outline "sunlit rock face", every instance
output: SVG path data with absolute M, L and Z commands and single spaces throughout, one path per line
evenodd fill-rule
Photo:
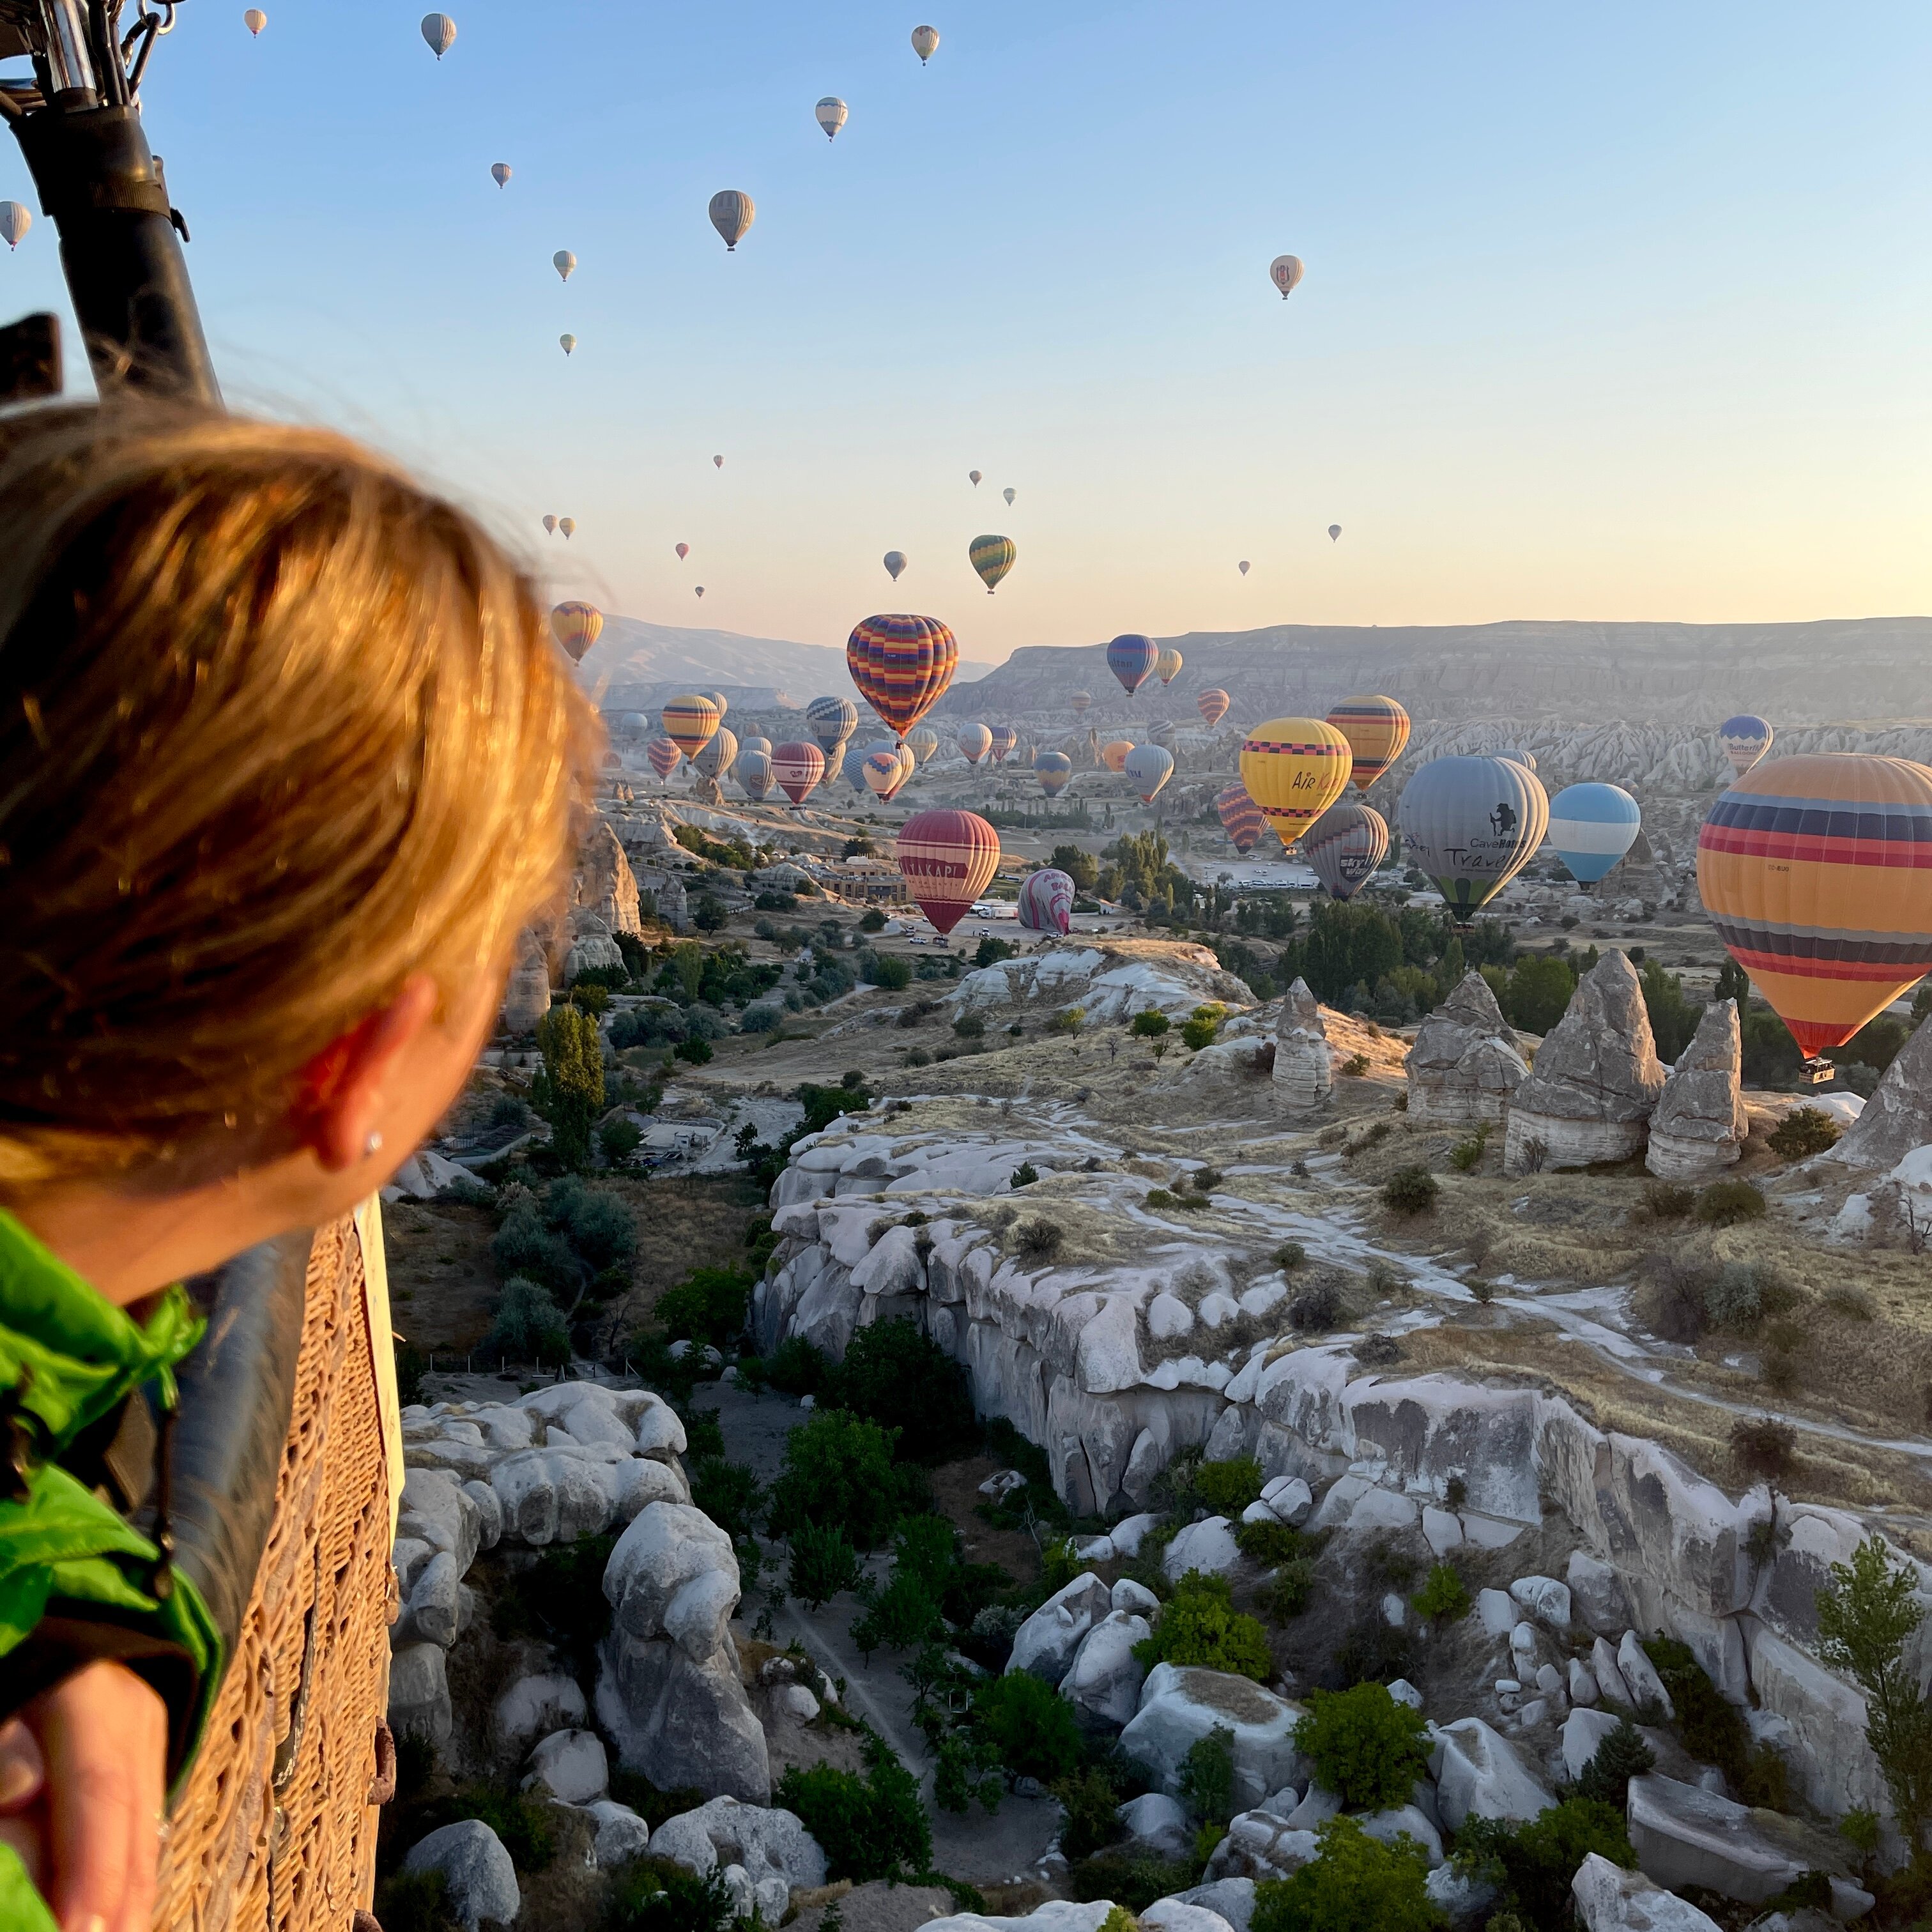
M 1426 1125 L 1460 1126 L 1500 1122 L 1510 1100 L 1528 1074 L 1513 1029 L 1504 1021 L 1490 986 L 1478 972 L 1469 972 L 1447 1000 L 1424 1020 L 1406 1060 L 1410 1120 Z
M 1736 1004 L 1728 1000 L 1706 1006 L 1694 1036 L 1670 1072 L 1650 1123 L 1646 1166 L 1661 1178 L 1678 1182 L 1698 1182 L 1715 1178 L 1738 1160 L 1749 1129 L 1742 1095 L 1740 1028 Z

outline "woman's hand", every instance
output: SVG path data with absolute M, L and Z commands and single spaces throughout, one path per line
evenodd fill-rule
M 146 1682 L 119 1664 L 104 1661 L 86 1666 L 36 1700 L 0 1730 L 0 1839 L 16 1849 L 64 1932 L 148 1932 L 154 1902 L 167 1738 L 166 1707 Z

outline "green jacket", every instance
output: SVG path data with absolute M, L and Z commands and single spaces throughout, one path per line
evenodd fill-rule
M 46 1682 L 50 1656 L 118 1655 L 161 1688 L 170 1704 L 172 1765 L 178 1781 L 199 1742 L 224 1664 L 222 1638 L 200 1594 L 185 1576 L 162 1568 L 160 1550 L 115 1508 L 106 1496 L 60 1466 L 93 1431 L 98 1438 L 128 1398 L 145 1390 L 155 1408 L 171 1412 L 178 1398 L 173 1369 L 200 1341 L 205 1326 L 180 1284 L 166 1289 L 142 1324 L 110 1303 L 4 1212 L 0 1212 L 0 1711 L 9 1714 Z M 52 1932 L 52 1922 L 14 1854 L 0 1847 L 0 1927 Z

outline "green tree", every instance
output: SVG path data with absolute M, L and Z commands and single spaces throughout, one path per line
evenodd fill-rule
M 1560 1021 L 1567 1010 L 1576 984 L 1575 973 L 1564 960 L 1551 956 L 1528 954 L 1519 959 L 1509 976 L 1506 994 L 1502 1002 L 1504 1016 L 1512 1026 L 1538 1034 L 1547 1034 Z
M 819 1526 L 808 1521 L 796 1524 L 790 1528 L 788 1587 L 792 1595 L 814 1610 L 841 1592 L 855 1588 L 861 1577 L 856 1556 L 842 1528 L 835 1526 Z
M 865 1778 L 822 1763 L 807 1771 L 794 1766 L 788 1769 L 774 1790 L 773 1804 L 794 1812 L 826 1852 L 830 1876 L 862 1883 L 896 1873 L 907 1876 L 927 1870 L 932 1861 L 931 1828 L 914 1779 L 882 1740 L 868 1730 L 863 1744 L 868 1772 Z
M 1746 970 L 1735 960 L 1727 958 L 1719 967 L 1712 994 L 1715 1000 L 1732 1000 L 1736 1003 L 1741 1018 L 1748 1007 L 1752 986 Z
M 1070 1774 L 1082 1754 L 1080 1732 L 1072 1706 L 1054 1688 L 1026 1670 L 1016 1670 L 982 1681 L 974 1701 L 976 1724 L 998 1750 L 1000 1760 L 1014 1776 L 1032 1776 L 1046 1784 Z
M 1647 958 L 1640 968 L 1640 981 L 1659 1058 L 1666 1063 L 1673 1062 L 1690 1043 L 1703 1010 L 1690 1003 L 1684 997 L 1681 976 L 1666 974 L 1659 961 Z
M 787 1534 L 801 1522 L 842 1528 L 856 1550 L 870 1550 L 884 1540 L 902 1513 L 905 1486 L 892 1460 L 897 1432 L 836 1408 L 818 1409 L 788 1436 L 782 1472 L 772 1489 L 770 1520 L 773 1534 Z
M 1274 1670 L 1265 1630 L 1256 1618 L 1232 1610 L 1231 1588 L 1226 1578 L 1190 1570 L 1180 1580 L 1169 1601 L 1162 1608 L 1151 1636 L 1134 1646 L 1135 1657 L 1150 1667 L 1160 1661 L 1225 1671 L 1265 1682 Z
M 1318 998 L 1332 1004 L 1342 1002 L 1358 982 L 1372 988 L 1404 963 L 1402 934 L 1397 924 L 1378 908 L 1352 901 L 1342 904 L 1322 904 L 1314 909 L 1304 949 L 1303 974 Z
M 1179 1794 L 1196 1816 L 1210 1826 L 1226 1826 L 1233 1814 L 1234 1734 L 1228 1728 L 1218 1725 L 1190 1747 L 1184 1758 L 1178 1779 Z
M 1284 1881 L 1264 1881 L 1257 1886 L 1250 1932 L 1438 1932 L 1448 1922 L 1426 1894 L 1426 1856 L 1412 1840 L 1387 1846 L 1365 1834 L 1358 1820 L 1342 1815 L 1328 1820 L 1319 1830 L 1318 1856 Z
M 1458 1834 L 1455 1857 L 1457 1865 L 1497 1885 L 1507 1905 L 1528 1925 L 1555 1927 L 1568 1923 L 1573 1878 L 1586 1857 L 1594 1852 L 1623 1869 L 1634 1869 L 1637 1861 L 1629 1840 L 1621 1806 L 1582 1796 L 1572 1796 L 1524 1823 L 1471 1816 Z
M 901 1318 L 872 1324 L 856 1330 L 843 1362 L 829 1370 L 822 1394 L 828 1406 L 862 1416 L 894 1433 L 898 1454 L 913 1461 L 935 1463 L 962 1452 L 973 1443 L 978 1430 L 970 1390 L 964 1369 L 910 1320 Z
M 1049 866 L 1065 873 L 1082 892 L 1092 890 L 1099 878 L 1099 866 L 1093 855 L 1076 845 L 1063 844 L 1054 847 L 1049 861 Z
M 1313 1762 L 1320 1784 L 1340 1797 L 1345 1805 L 1375 1810 L 1402 1805 L 1427 1766 L 1426 1725 L 1420 1713 L 1394 1697 L 1382 1682 L 1364 1682 L 1340 1693 L 1312 1692 L 1294 1733 L 1297 1748 Z
M 604 1072 L 598 1029 L 594 1018 L 574 1005 L 554 1006 L 539 1022 L 537 1038 L 543 1058 L 544 1110 L 551 1126 L 554 1150 L 567 1168 L 580 1169 L 591 1164 L 591 1126 L 604 1105 Z

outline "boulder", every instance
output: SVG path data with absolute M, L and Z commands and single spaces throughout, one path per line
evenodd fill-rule
M 1571 1553 L 1564 1576 L 1570 1594 L 1573 1617 L 1599 1636 L 1613 1636 L 1630 1626 L 1630 1610 L 1622 1579 L 1610 1565 L 1580 1550 Z
M 1183 1528 L 1168 1544 L 1162 1558 L 1162 1571 L 1171 1580 L 1178 1580 L 1191 1570 L 1212 1574 L 1228 1574 L 1234 1570 L 1241 1558 L 1232 1529 L 1225 1516 L 1211 1516 Z
M 582 1805 L 604 1795 L 609 1784 L 607 1754 L 603 1743 L 592 1731 L 574 1729 L 558 1731 L 544 1738 L 531 1754 L 529 1773 L 523 1781 L 525 1790 L 540 1788 L 563 1803 Z
M 1220 1879 L 1191 1888 L 1156 1904 L 1193 1904 L 1216 1913 L 1232 1928 L 1232 1932 L 1248 1932 L 1255 1905 L 1255 1881 L 1244 1876 Z
M 1504 1161 L 1506 1173 L 1516 1176 L 1543 1168 L 1571 1168 L 1624 1158 L 1641 1149 L 1664 1081 L 1636 972 L 1622 952 L 1612 950 L 1580 980 L 1568 1010 L 1538 1052 L 1534 1070 L 1516 1089 L 1509 1107 Z
M 1462 1932 L 1486 1920 L 1497 1900 L 1498 1888 L 1492 1882 L 1447 1862 L 1430 1870 L 1425 1886 L 1426 1895 L 1444 1918 L 1451 1932 Z
M 1717 1177 L 1738 1160 L 1750 1127 L 1741 1092 L 1741 1037 L 1736 1001 L 1727 1000 L 1706 1005 L 1693 1039 L 1672 1067 L 1651 1120 L 1646 1163 L 1649 1172 L 1669 1181 L 1700 1183 Z
M 604 1593 L 614 1607 L 615 1629 L 636 1640 L 668 1636 L 698 1661 L 710 1657 L 728 1642 L 730 1616 L 739 1598 L 741 1579 L 730 1538 L 700 1510 L 688 1504 L 661 1501 L 649 1504 L 627 1528 L 614 1549 L 604 1576 Z
M 1084 1573 L 1051 1597 L 1018 1628 L 1006 1671 L 1028 1670 L 1050 1683 L 1060 1684 L 1072 1666 L 1074 1659 L 1089 1631 L 1112 1612 L 1111 1589 L 1101 1579 L 1090 1573 Z
M 468 1571 L 481 1547 L 481 1521 L 476 1503 L 465 1493 L 457 1477 L 448 1471 L 406 1466 L 398 1534 L 427 1543 L 432 1549 L 452 1554 L 459 1576 Z
M 462 1618 L 462 1572 L 452 1552 L 439 1551 L 421 1568 L 407 1603 L 410 1624 L 417 1636 L 447 1650 L 455 1642 Z
M 1279 1476 L 1264 1485 L 1260 1500 L 1277 1520 L 1290 1527 L 1299 1527 L 1307 1520 L 1315 1505 L 1309 1484 L 1300 1476 Z
M 1640 1870 L 1627 1872 L 1595 1852 L 1588 1853 L 1573 1878 L 1571 1887 L 1577 1916 L 1586 1932 L 1722 1932 L 1717 1922 L 1687 1900 L 1662 1888 Z
M 554 1732 L 581 1726 L 588 1712 L 583 1692 L 575 1680 L 560 1673 L 526 1676 L 515 1681 L 497 1700 L 492 1716 L 497 1742 L 506 1750 L 520 1758 L 536 1738 Z
M 1640 1712 L 1660 1712 L 1665 1719 L 1675 1718 L 1674 1706 L 1660 1677 L 1644 1651 L 1634 1630 L 1626 1630 L 1616 1652 L 1617 1664 L 1632 1706 Z
M 519 937 L 516 962 L 509 976 L 500 1011 L 502 1030 L 514 1036 L 532 1034 L 552 1004 L 549 962 L 541 938 L 527 928 Z
M 1195 1834 L 1187 1810 L 1175 1798 L 1154 1791 L 1125 1802 L 1117 1807 L 1117 1814 L 1126 1828 L 1131 1843 L 1144 1845 L 1162 1857 L 1180 1858 L 1191 1852 Z
M 1892 1060 L 1856 1119 L 1830 1150 L 1830 1158 L 1856 1168 L 1889 1172 L 1913 1149 L 1932 1143 L 1932 1027 L 1922 1023 Z
M 989 1916 L 967 1912 L 928 1920 L 919 1932 L 1018 1932 L 1023 1927 L 1026 1932 L 1097 1932 L 1109 1914 L 1118 1908 L 1106 1898 L 1088 1904 L 1050 1898 L 1028 1915 L 1012 1916 Z
M 1410 1122 L 1432 1126 L 1462 1126 L 1502 1120 L 1511 1097 L 1528 1073 L 1512 1029 L 1504 1022 L 1490 988 L 1478 972 L 1472 971 L 1424 1022 L 1405 1060 Z
M 1219 1672 L 1162 1663 L 1152 1670 L 1142 1687 L 1138 1712 L 1121 1733 L 1120 1750 L 1148 1767 L 1160 1790 L 1178 1796 L 1182 1763 L 1190 1747 L 1220 1726 L 1234 1733 L 1234 1798 L 1244 1808 L 1258 1804 L 1284 1785 L 1296 1782 L 1301 1762 L 1292 1734 L 1302 1713 L 1299 1708 L 1245 1678 Z
M 1749 1904 L 1762 1904 L 1780 1893 L 1807 1869 L 1829 1869 L 1840 1857 L 1838 1846 L 1824 1843 L 1796 1820 L 1740 1804 L 1712 1792 L 1651 1772 L 1630 1780 L 1628 1791 L 1628 1834 L 1643 1872 L 1672 1891 L 1699 1886 Z
M 1600 1696 L 1634 1710 L 1638 1706 L 1622 1675 L 1616 1651 L 1604 1636 L 1598 1635 L 1592 1644 L 1590 1670 L 1597 1683 Z
M 443 1876 L 452 1910 L 467 1932 L 478 1932 L 482 1921 L 492 1919 L 506 1927 L 514 1923 L 521 1909 L 521 1897 L 512 1857 L 490 1826 L 477 1819 L 460 1820 L 431 1832 L 411 1849 L 403 1862 L 405 1872 L 438 1871 Z
M 1318 1842 L 1314 1830 L 1295 1825 L 1270 1811 L 1256 1810 L 1239 1814 L 1233 1820 L 1206 1867 L 1207 1875 L 1215 1880 L 1239 1876 L 1260 1882 L 1283 1879 L 1318 1856 Z
M 770 1796 L 771 1773 L 766 1738 L 740 1676 L 734 1652 L 729 1646 L 700 1662 L 673 1641 L 637 1639 L 614 1629 L 604 1642 L 596 1700 L 597 1714 L 626 1768 L 644 1772 L 661 1790 L 688 1787 L 763 1805 Z
M 1511 1599 L 1526 1616 L 1558 1634 L 1567 1631 L 1572 1618 L 1572 1604 L 1568 1586 L 1553 1578 L 1539 1575 L 1516 1579 L 1508 1588 Z
M 1178 1898 L 1172 1897 L 1159 1900 L 1138 1916 L 1141 1925 L 1155 1932 L 1234 1932 L 1230 1922 L 1211 1908 L 1182 1902 Z
M 1414 1803 L 1364 1816 L 1359 1821 L 1364 1834 L 1391 1846 L 1400 1838 L 1406 1836 L 1424 1852 L 1432 1868 L 1442 1862 L 1444 1854 L 1440 1832 L 1420 1808 Z
M 1617 1730 L 1621 1720 L 1613 1713 L 1582 1707 L 1573 1708 L 1562 1726 L 1561 1750 L 1565 1772 L 1570 1781 L 1577 1779 L 1607 1737 Z
M 1556 1801 L 1516 1749 L 1480 1718 L 1469 1716 L 1445 1726 L 1431 1726 L 1431 1773 L 1436 1780 L 1438 1809 L 1442 1824 L 1451 1832 L 1460 1831 L 1470 1816 L 1525 1822 L 1534 1819 Z
M 586 1808 L 596 1827 L 592 1854 L 598 1869 L 608 1870 L 644 1854 L 649 1850 L 650 1834 L 647 1822 L 630 1808 L 604 1798 L 592 1802 Z
M 1568 1660 L 1566 1692 L 1573 1705 L 1593 1706 L 1598 1703 L 1601 1691 L 1593 1672 L 1577 1658 Z
M 448 1742 L 453 1732 L 453 1718 L 443 1648 L 434 1642 L 423 1642 L 406 1646 L 395 1653 L 391 1660 L 387 1714 L 391 1730 L 398 1737 L 416 1736 L 440 1746 Z
M 652 1856 L 674 1859 L 700 1876 L 718 1868 L 739 1868 L 748 1880 L 752 1897 L 766 1924 L 776 1926 L 788 1912 L 791 1890 L 817 1888 L 826 1882 L 826 1862 L 824 1852 L 795 1814 L 720 1796 L 697 1809 L 668 1820 L 650 1837 Z
M 1122 1578 L 1113 1584 L 1109 1598 L 1112 1610 L 1150 1618 L 1158 1610 L 1160 1600 L 1152 1590 L 1132 1578 Z
M 1298 976 L 1284 998 L 1278 1024 L 1272 1078 L 1278 1098 L 1289 1111 L 1306 1111 L 1319 1106 L 1328 1098 L 1333 1085 L 1333 1060 L 1318 1001 L 1303 979 Z
M 1114 1610 L 1093 1626 L 1081 1643 L 1071 1666 L 1060 1683 L 1060 1693 L 1089 1723 L 1118 1728 L 1127 1724 L 1136 1714 L 1145 1669 L 1133 1655 L 1133 1646 L 1150 1638 L 1152 1628 L 1144 1616 Z

